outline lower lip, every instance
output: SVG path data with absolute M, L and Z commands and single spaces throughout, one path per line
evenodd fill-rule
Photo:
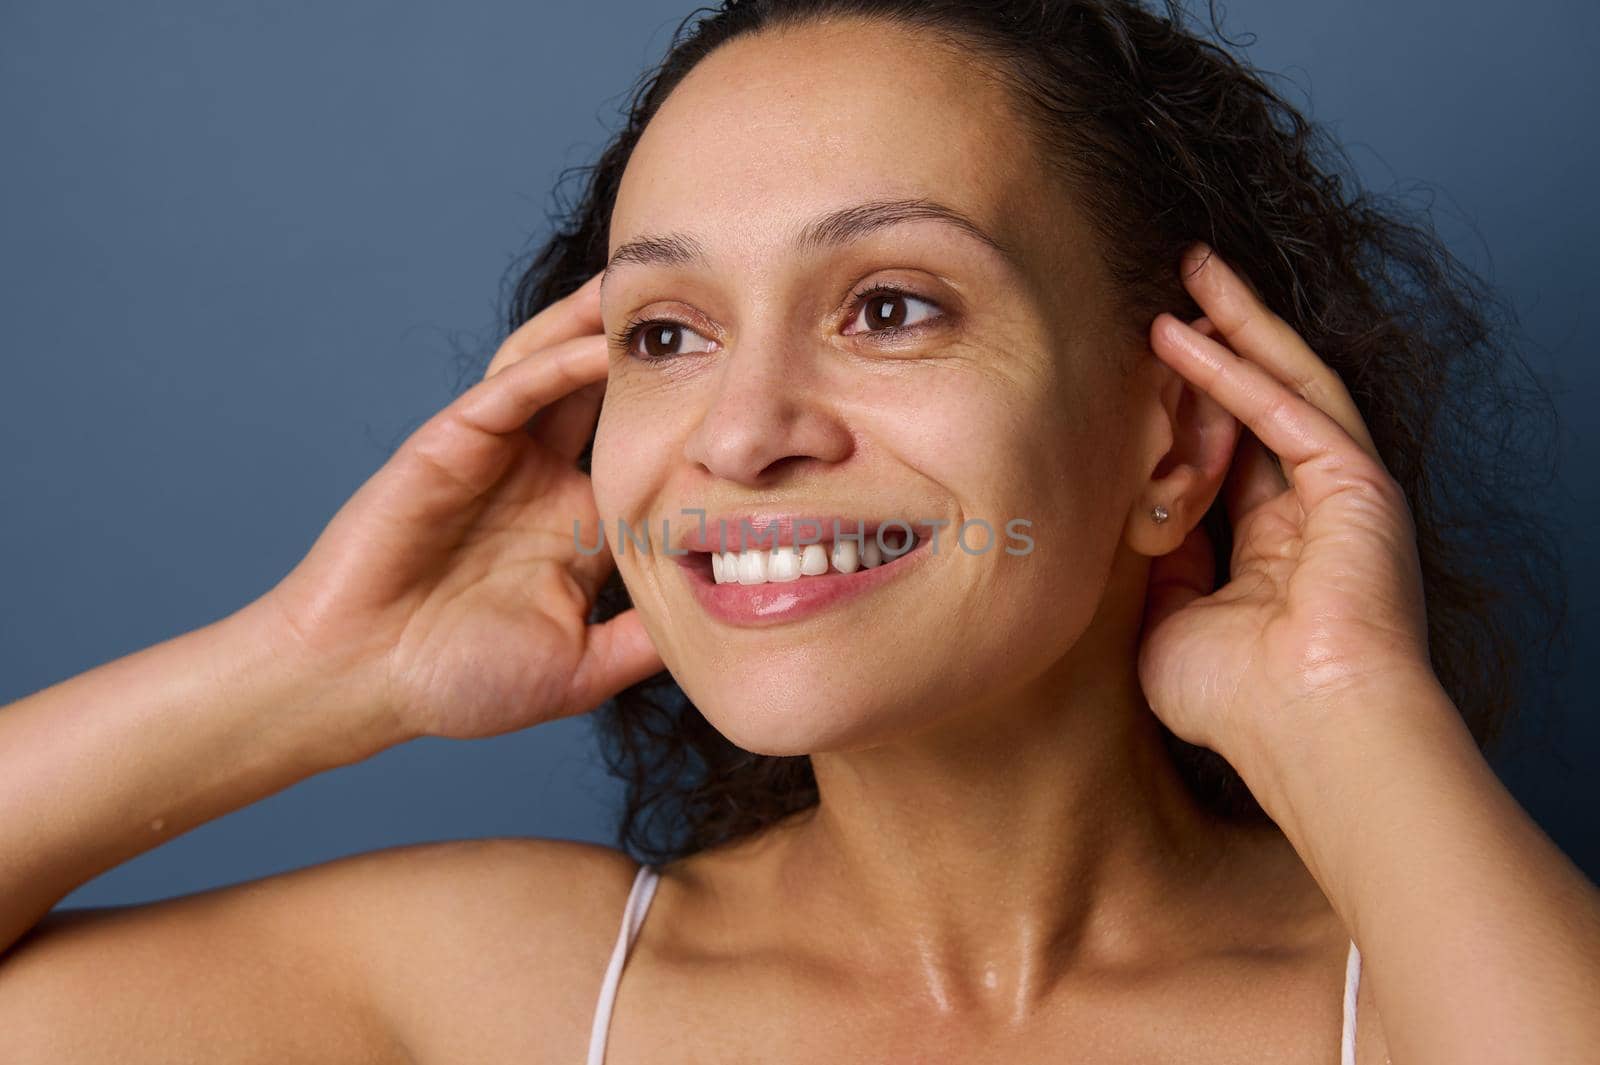
M 799 620 L 867 593 L 918 567 L 924 557 L 932 553 L 925 538 L 906 553 L 872 568 L 861 568 L 848 574 L 832 570 L 822 575 L 801 577 L 792 581 L 745 585 L 737 583 L 715 583 L 705 566 L 706 555 L 688 556 L 680 559 L 680 566 L 696 598 L 709 615 L 723 622 L 744 626 L 775 624 Z

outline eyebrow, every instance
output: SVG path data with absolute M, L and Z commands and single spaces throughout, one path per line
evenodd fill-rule
M 934 220 L 951 226 L 988 246 L 1015 268 L 1020 268 L 1020 257 L 1011 246 L 995 237 L 967 215 L 947 205 L 925 198 L 866 201 L 829 212 L 814 219 L 801 229 L 792 244 L 797 251 L 808 252 L 846 245 L 884 228 L 915 221 Z M 697 238 L 685 232 L 659 235 L 647 235 L 627 241 L 612 254 L 605 269 L 607 280 L 614 268 L 623 264 L 680 266 L 705 263 L 708 257 Z

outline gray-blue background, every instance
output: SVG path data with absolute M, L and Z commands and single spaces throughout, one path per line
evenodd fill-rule
M 298 561 L 329 518 L 407 433 L 455 394 L 458 352 L 488 355 L 504 270 L 542 230 L 560 169 L 593 159 L 630 84 L 693 4 L 664 0 L 576 5 L 482 0 L 442 3 L 176 1 L 152 5 L 8 0 L 0 9 L 0 475 L 0 704 L 225 615 L 270 587 Z M 1493 3 L 1351 2 L 1313 4 L 1234 0 L 1225 25 L 1257 36 L 1248 54 L 1345 141 L 1371 187 L 1433 189 L 1437 224 L 1460 255 L 1510 293 L 1534 346 L 1528 357 L 1562 394 L 1568 511 L 1563 511 L 1579 652 L 1569 691 L 1596 683 L 1593 561 L 1600 431 L 1593 416 L 1597 222 L 1594 46 L 1600 42 L 1600 8 L 1584 0 L 1525 0 L 1511 15 Z M 421 740 L 302 783 L 121 865 L 67 897 L 66 906 L 146 901 L 408 841 L 513 834 L 608 840 L 618 792 L 597 764 L 586 716 L 487 741 Z M 1518 797 L 1592 877 L 1600 876 L 1600 726 L 1580 696 L 1553 727 L 1550 751 L 1503 770 Z

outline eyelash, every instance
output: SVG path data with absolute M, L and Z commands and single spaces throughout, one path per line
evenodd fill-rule
M 879 282 L 852 294 L 850 322 L 855 320 L 866 300 L 872 297 L 890 295 L 923 301 L 940 312 L 928 320 L 914 325 L 865 330 L 861 335 L 895 339 L 912 334 L 945 317 L 944 308 L 936 301 L 892 282 Z M 693 329 L 689 324 L 672 319 L 637 317 L 609 335 L 611 343 L 621 348 L 629 355 L 642 361 L 667 361 L 677 356 L 657 356 L 635 355 L 634 343 L 647 325 L 671 325 L 686 329 Z

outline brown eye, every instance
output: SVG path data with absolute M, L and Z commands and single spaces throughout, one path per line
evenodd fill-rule
M 630 356 L 647 361 L 669 359 L 688 352 L 677 350 L 685 334 L 705 339 L 687 326 L 675 321 L 658 319 L 644 321 L 626 328 L 615 338 Z
M 905 299 L 899 296 L 874 296 L 867 303 L 869 328 L 883 327 L 898 328 L 903 326 L 906 316 L 904 305 Z
M 937 312 L 938 304 L 895 287 L 879 286 L 865 293 L 860 299 L 856 322 L 864 319 L 862 333 L 892 333 L 913 330 L 929 320 L 939 318 L 938 314 L 918 313 L 911 305 L 920 304 Z
M 674 354 L 682 327 L 674 323 L 655 323 L 643 328 L 644 352 L 645 356 L 651 358 L 663 358 Z

